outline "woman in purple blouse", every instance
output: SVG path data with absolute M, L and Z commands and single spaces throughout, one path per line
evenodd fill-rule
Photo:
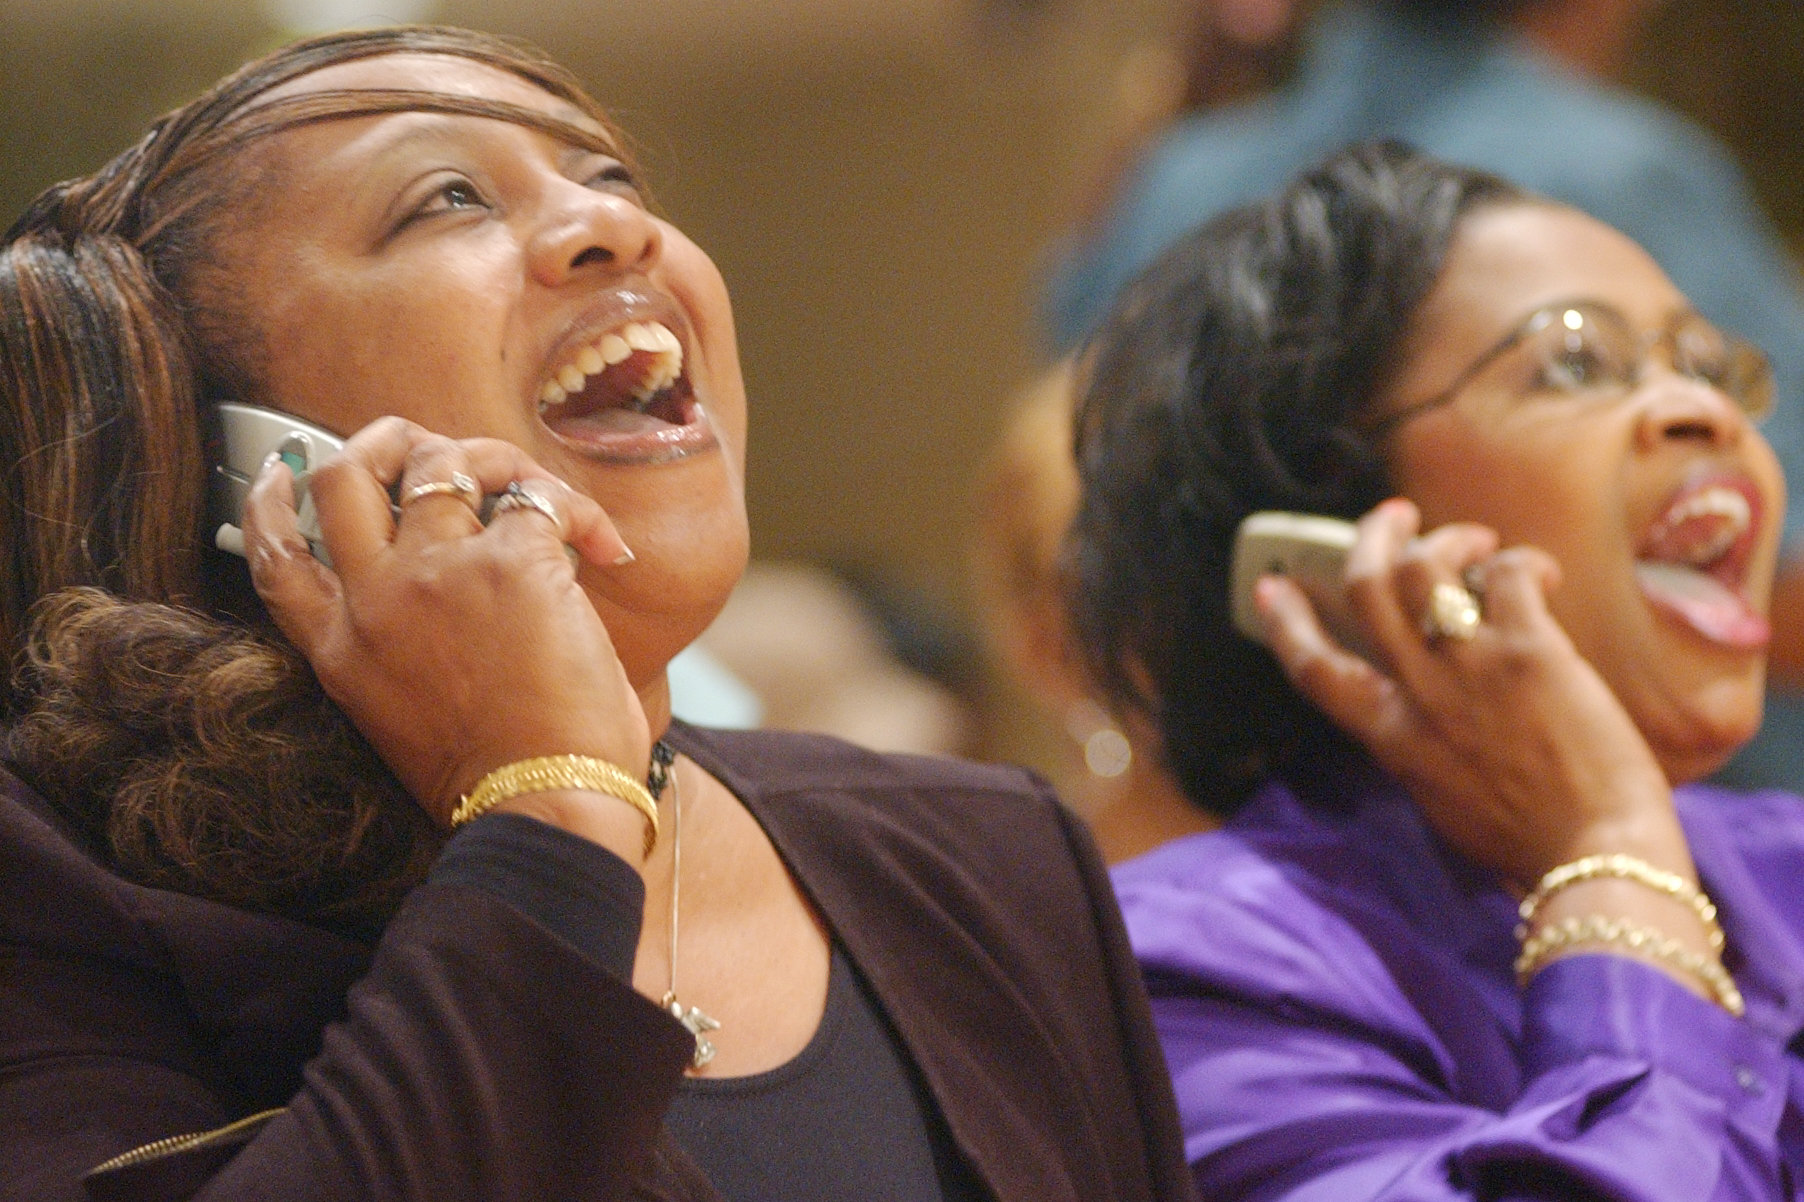
M 1209 1199 L 1738 1199 L 1791 1197 L 1804 1172 L 1804 1063 L 1791 1050 L 1804 1025 L 1804 808 L 1789 794 L 1736 795 L 1697 784 L 1757 729 L 1784 485 L 1756 422 L 1772 401 L 1771 377 L 1756 349 L 1705 324 L 1638 246 L 1582 214 L 1390 144 L 1348 150 L 1265 203 L 1224 216 L 1174 249 L 1133 286 L 1091 345 L 1078 440 L 1084 499 L 1072 536 L 1075 618 L 1099 681 L 1160 724 L 1171 766 L 1195 802 L 1227 819 L 1220 831 L 1179 839 L 1116 869 L 1115 879 L 1173 1073 L 1195 1180 Z M 1342 637 L 1293 582 L 1267 576 L 1255 593 L 1270 651 L 1230 626 L 1229 553 L 1241 518 L 1274 508 L 1361 518 L 1340 598 Z

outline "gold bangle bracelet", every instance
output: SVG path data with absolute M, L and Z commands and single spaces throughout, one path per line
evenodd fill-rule
M 1586 881 L 1608 878 L 1628 880 L 1654 890 L 1690 907 L 1704 926 L 1711 949 L 1720 953 L 1725 942 L 1716 907 L 1704 893 L 1684 877 L 1658 868 L 1636 857 L 1617 853 L 1588 856 L 1556 867 L 1543 876 L 1534 890 L 1519 905 L 1520 925 L 1517 932 L 1518 940 L 1526 938 L 1538 911 L 1550 898 L 1569 887 Z
M 1745 1002 L 1732 977 L 1718 959 L 1692 951 L 1661 932 L 1625 920 L 1593 915 L 1582 918 L 1569 918 L 1538 930 L 1525 941 L 1514 965 L 1519 985 L 1524 985 L 1559 952 L 1584 944 L 1624 947 L 1659 962 L 1678 969 L 1704 983 L 1715 1002 L 1737 1019 L 1745 1012 Z
M 533 758 L 509 763 L 485 775 L 449 816 L 451 825 L 456 828 L 480 816 L 499 803 L 526 794 L 569 789 L 600 792 L 627 802 L 640 812 L 645 819 L 644 854 L 648 857 L 658 841 L 659 819 L 656 804 L 646 787 L 628 771 L 604 759 L 567 754 Z

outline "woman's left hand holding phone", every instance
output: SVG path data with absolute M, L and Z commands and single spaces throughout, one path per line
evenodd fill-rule
M 244 530 L 253 583 L 278 625 L 308 659 L 325 690 L 353 721 L 430 816 L 441 823 L 485 774 L 508 763 L 544 755 L 576 754 L 599 757 L 643 778 L 652 745 L 647 718 L 565 548 L 592 564 L 608 568 L 630 557 L 610 519 L 595 502 L 571 490 L 514 446 L 490 439 L 450 440 L 399 418 L 383 418 L 351 437 L 342 453 L 314 470 L 310 486 L 333 568 L 316 561 L 297 526 L 291 474 L 280 462 L 265 463 L 246 504 Z M 569 791 L 523 795 L 498 807 L 532 815 L 595 840 L 637 866 L 643 859 L 643 819 L 632 807 L 605 795 Z M 501 493 L 513 482 L 546 504 L 515 506 L 483 526 L 474 507 L 481 494 Z M 475 482 L 475 497 L 447 487 L 414 494 L 395 518 L 389 496 L 463 476 Z

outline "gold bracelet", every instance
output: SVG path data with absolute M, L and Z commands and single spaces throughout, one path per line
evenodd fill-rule
M 1691 907 L 1705 927 L 1708 941 L 1713 951 L 1721 952 L 1725 942 L 1716 907 L 1704 893 L 1684 877 L 1658 868 L 1636 857 L 1618 853 L 1588 856 L 1556 867 L 1543 876 L 1534 890 L 1519 905 L 1520 925 L 1517 930 L 1518 940 L 1525 939 L 1537 912 L 1554 895 L 1575 884 L 1602 878 L 1625 879 L 1652 889 Z
M 599 792 L 621 799 L 642 813 L 645 821 L 644 854 L 649 857 L 659 835 L 659 818 L 655 802 L 646 787 L 629 772 L 606 760 L 586 756 L 566 754 L 527 759 L 507 764 L 485 775 L 451 813 L 450 822 L 454 828 L 482 815 L 501 802 L 526 794 L 569 789 Z
M 1740 1018 L 1745 1010 L 1744 1000 L 1730 974 L 1716 958 L 1694 952 L 1661 932 L 1625 920 L 1593 915 L 1581 919 L 1571 917 L 1537 931 L 1525 941 L 1514 965 L 1519 985 L 1524 986 L 1558 952 L 1583 944 L 1618 945 L 1679 969 L 1706 984 L 1715 1002 L 1734 1017 Z

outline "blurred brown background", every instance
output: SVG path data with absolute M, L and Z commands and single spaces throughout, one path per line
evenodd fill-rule
M 1182 21 L 1178 0 L 514 0 L 339 0 L 350 17 L 422 15 L 530 37 L 580 73 L 638 140 L 661 206 L 716 256 L 733 290 L 754 413 L 750 490 L 756 553 L 765 558 L 820 557 L 868 563 L 958 610 L 970 603 L 966 553 L 974 480 L 1010 397 L 1038 363 L 1031 318 L 1038 255 L 1090 183 L 1118 110 L 1120 66 L 1132 49 Z M 277 5 L 219 0 L 0 0 L 0 217 L 9 220 L 40 187 L 99 164 L 156 115 L 281 36 Z M 1630 82 L 1689 111 L 1729 139 L 1795 247 L 1804 253 L 1804 5 L 1794 0 L 1675 0 L 1655 21 Z

